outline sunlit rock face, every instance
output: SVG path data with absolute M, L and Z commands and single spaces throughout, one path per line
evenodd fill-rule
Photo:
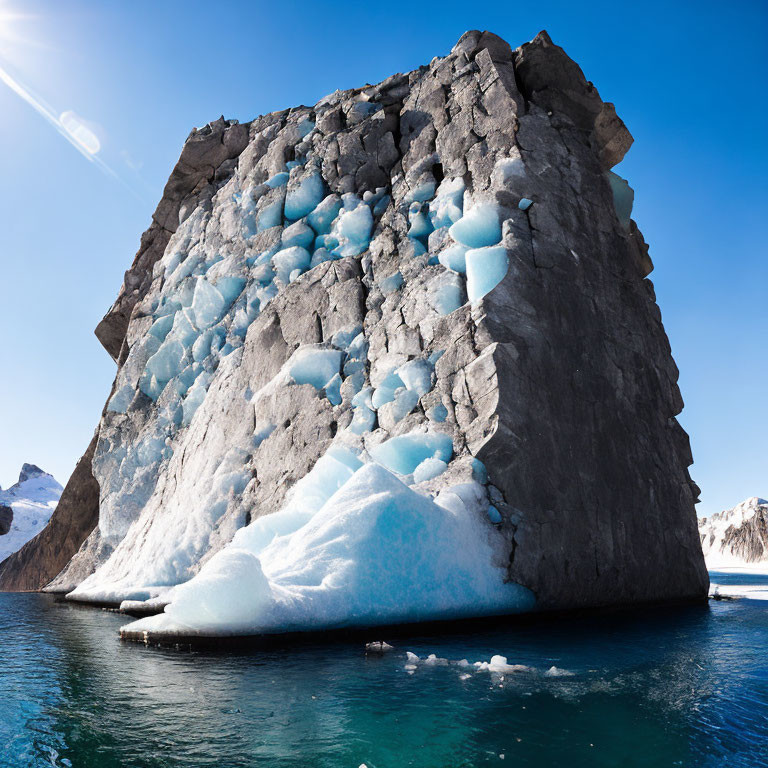
M 464 34 L 450 54 L 412 72 L 241 124 L 221 120 L 191 134 L 120 294 L 96 332 L 119 367 L 100 425 L 90 467 L 99 490 L 98 525 L 50 588 L 72 590 L 73 599 L 112 602 L 153 599 L 170 605 L 160 631 L 277 630 L 282 620 L 314 627 L 346 623 L 330 596 L 323 617 L 303 608 L 312 584 L 333 585 L 354 595 L 374 584 L 359 566 L 371 553 L 371 529 L 361 525 L 366 487 L 389 510 L 387 536 L 404 542 L 387 575 L 403 600 L 387 614 L 393 620 L 703 598 L 708 583 L 696 526 L 689 440 L 675 418 L 682 408 L 675 367 L 654 296 L 647 247 L 631 217 L 632 189 L 611 171 L 633 141 L 613 109 L 545 33 L 515 50 L 495 35 L 474 31 Z M 406 528 L 428 538 L 431 529 L 412 525 L 408 492 L 425 498 L 424 517 L 443 509 L 456 522 L 434 530 L 448 553 L 472 530 L 476 540 L 452 571 L 434 571 L 435 583 L 451 575 L 453 599 L 405 585 L 396 576 L 411 573 L 419 548 L 406 545 Z M 339 561 L 327 556 L 333 541 L 322 526 L 344 517 L 350 533 Z M 337 485 L 304 482 L 321 458 Z M 238 584 L 252 584 L 256 598 L 247 604 L 226 601 Z M 296 553 L 307 550 L 318 568 L 304 573 Z M 371 621 L 360 603 L 359 622 Z

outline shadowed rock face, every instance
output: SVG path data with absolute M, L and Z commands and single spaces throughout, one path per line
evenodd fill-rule
M 8 533 L 11 527 L 13 520 L 13 510 L 11 507 L 0 504 L 0 535 L 4 535 Z
M 265 115 L 244 126 L 220 120 L 189 137 L 117 300 L 96 331 L 119 367 L 96 437 L 68 485 L 50 527 L 0 568 L 0 587 L 40 588 L 67 564 L 52 588 L 70 589 L 98 567 L 88 584 L 115 601 L 141 593 L 140 585 L 170 585 L 187 579 L 244 524 L 281 506 L 286 492 L 340 436 L 364 452 L 386 439 L 425 429 L 451 436 L 454 458 L 444 474 L 419 485 L 430 492 L 467 478 L 474 457 L 486 465 L 488 497 L 499 512 L 508 578 L 531 589 L 542 609 L 705 598 L 708 584 L 693 510 L 698 490 L 687 472 L 692 461 L 687 436 L 674 417 L 683 409 L 675 367 L 648 275 L 652 267 L 643 238 L 629 215 L 631 192 L 609 169 L 622 158 L 633 140 L 613 108 L 545 32 L 516 50 L 490 32 L 465 33 L 448 56 L 373 86 L 335 93 L 313 106 Z M 338 398 L 309 384 L 268 388 L 301 346 L 343 351 L 343 335 L 360 328 L 368 348 L 361 369 L 340 370 Z M 391 401 L 376 406 L 362 432 L 348 429 L 364 411 L 352 398 L 363 386 L 381 387 L 393 369 L 430 359 L 430 386 L 405 407 Z M 363 200 L 370 232 L 359 250 L 332 232 L 301 207 L 317 182 L 337 217 Z M 425 223 L 450 182 L 464 187 L 462 230 Z M 486 243 L 468 223 L 473 209 L 492 211 L 499 232 Z M 500 249 L 450 260 L 445 252 L 462 236 L 471 250 L 486 245 Z M 69 537 L 52 557 L 54 520 Z

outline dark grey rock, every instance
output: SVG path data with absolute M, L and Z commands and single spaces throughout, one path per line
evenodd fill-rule
M 9 506 L 0 504 L 0 535 L 5 535 L 10 531 L 13 520 L 13 509 Z

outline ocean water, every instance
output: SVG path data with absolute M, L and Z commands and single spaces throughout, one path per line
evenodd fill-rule
M 125 616 L 61 603 L 47 596 L 0 594 L 0 766 L 73 766 L 77 768 L 180 768 L 249 766 L 335 768 L 449 768 L 460 766 L 696 766 L 768 766 L 768 601 L 751 599 L 711 602 L 708 607 L 679 608 L 492 628 L 478 632 L 394 638 L 395 651 L 382 657 L 366 658 L 361 642 L 323 642 L 232 653 L 188 652 L 122 643 L 116 633 Z M 453 660 L 487 661 L 496 653 L 530 669 L 500 676 L 448 664 L 406 666 L 405 651 Z M 713 575 L 713 582 L 768 586 L 768 577 Z M 545 674 L 554 665 L 561 674 Z M 370 639 L 388 636 L 379 630 Z

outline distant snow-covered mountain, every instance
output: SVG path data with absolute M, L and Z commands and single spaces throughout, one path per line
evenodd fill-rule
M 728 568 L 768 569 L 768 500 L 752 496 L 733 508 L 699 520 L 699 530 L 705 559 L 709 570 Z
M 19 549 L 44 528 L 53 513 L 63 489 L 59 482 L 52 476 L 35 465 L 25 463 L 22 467 L 18 482 L 6 490 L 0 489 L 0 510 L 5 509 L 3 519 L 10 522 L 8 532 L 0 536 L 0 562 Z M 8 526 L 0 525 L 0 533 Z M 7 510 L 12 510 L 12 516 Z

